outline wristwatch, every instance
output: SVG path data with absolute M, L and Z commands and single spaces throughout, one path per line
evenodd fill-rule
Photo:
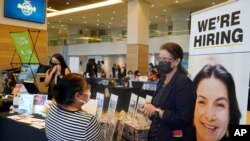
M 155 112 L 155 116 L 159 117 L 160 113 L 161 110 L 158 108 L 156 108 Z

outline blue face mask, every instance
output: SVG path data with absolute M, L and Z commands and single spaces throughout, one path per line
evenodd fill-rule
M 170 67 L 171 62 L 160 62 L 159 64 L 159 68 L 160 72 L 165 73 L 163 74 L 167 74 L 173 70 L 174 69 Z

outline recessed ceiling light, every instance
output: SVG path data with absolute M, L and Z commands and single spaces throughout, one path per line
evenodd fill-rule
M 122 27 L 124 25 L 121 24 L 120 26 Z
M 84 21 L 85 25 L 87 22 L 88 21 Z
M 178 1 L 176 0 L 175 3 L 178 3 Z
M 123 20 L 123 22 L 126 22 L 126 20 Z
M 111 21 L 112 20 L 115 18 L 111 17 Z
M 53 25 L 52 28 L 55 28 Z
M 163 11 L 166 12 L 168 10 L 164 9 Z
M 98 22 L 101 20 L 97 19 L 97 23 Z
M 69 2 L 66 2 L 67 5 L 69 5 Z
M 153 7 L 156 5 L 151 5 Z
M 98 16 L 100 16 L 99 12 L 97 15 Z
M 113 11 L 113 14 L 117 13 L 115 12 L 117 11 Z
M 58 22 L 61 23 L 63 21 L 59 20 Z
M 48 21 L 48 26 L 50 24 Z
M 155 16 L 155 18 L 158 18 L 158 16 Z
M 49 8 L 52 8 L 50 5 Z
M 70 21 L 74 20 L 72 19 L 71 17 Z
M 215 5 L 214 1 L 212 4 L 213 5 Z
M 87 17 L 83 16 L 83 20 L 84 19 Z
M 111 22 L 108 23 L 111 24 Z
M 65 25 L 62 24 L 61 26 L 63 27 Z
M 98 26 L 99 26 L 99 24 L 95 24 Z

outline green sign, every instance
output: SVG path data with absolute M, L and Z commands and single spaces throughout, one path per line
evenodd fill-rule
M 30 38 L 29 32 L 25 31 L 27 32 L 20 32 L 14 33 L 10 33 L 14 43 L 17 51 L 22 63 L 39 63 L 38 59 L 36 55 L 35 50 L 33 52 L 33 45 Z

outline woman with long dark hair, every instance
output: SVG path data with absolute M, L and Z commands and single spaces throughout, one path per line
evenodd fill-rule
M 53 88 L 58 82 L 62 77 L 70 73 L 72 73 L 71 72 L 66 63 L 62 55 L 60 54 L 54 54 L 51 58 L 49 62 L 49 68 L 46 73 L 45 82 L 44 81 L 45 86 L 49 87 L 48 90 L 48 98 L 50 101 L 53 97 Z

